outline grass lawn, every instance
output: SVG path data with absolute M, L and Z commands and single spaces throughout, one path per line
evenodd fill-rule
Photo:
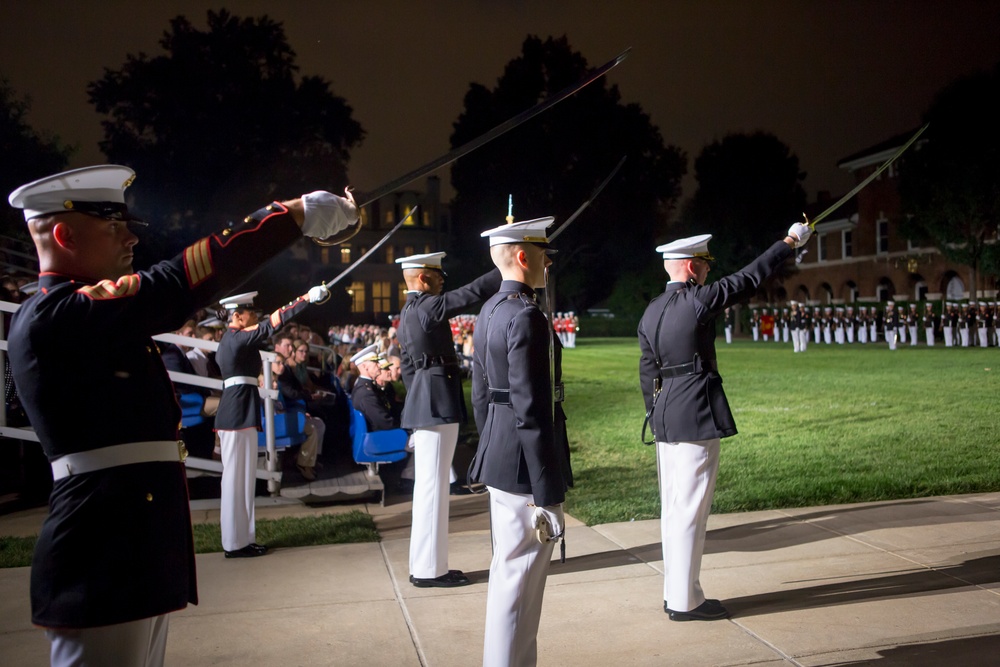
M 1000 384 L 1000 349 L 903 347 L 892 353 L 883 345 L 810 345 L 805 354 L 793 354 L 791 344 L 738 341 L 728 347 L 720 337 L 718 347 L 720 372 L 740 433 L 724 440 L 713 512 L 724 512 L 856 502 L 1000 490 L 1000 416 L 997 409 Z M 569 433 L 576 484 L 567 497 L 567 511 L 589 524 L 659 517 L 654 448 L 640 444 L 644 408 L 638 384 L 638 345 L 635 339 L 609 339 L 578 339 L 578 348 L 566 351 L 563 358 Z

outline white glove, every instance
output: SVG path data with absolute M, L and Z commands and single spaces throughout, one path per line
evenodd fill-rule
M 564 512 L 561 504 L 557 505 L 544 507 L 536 507 L 532 517 L 532 525 L 536 530 L 536 536 L 539 542 L 544 543 L 548 541 L 553 541 L 562 536 L 564 529 Z
M 318 238 L 326 238 L 334 235 L 346 228 L 357 223 L 359 218 L 357 206 L 350 191 L 345 188 L 346 197 L 341 197 L 325 191 L 317 191 L 301 196 L 304 207 L 304 221 L 302 225 L 302 233 L 306 236 Z
M 329 289 L 324 285 L 319 285 L 311 288 L 310 289 L 307 294 L 307 298 L 310 304 L 315 304 L 325 300 L 329 297 L 330 293 Z
M 808 224 L 797 222 L 792 224 L 788 231 L 788 236 L 796 239 L 795 248 L 799 248 L 806 244 L 812 233 L 812 230 Z

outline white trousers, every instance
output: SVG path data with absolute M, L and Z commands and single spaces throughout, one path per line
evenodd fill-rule
M 258 446 L 258 431 L 253 428 L 237 430 L 219 430 L 223 470 L 221 483 L 220 516 L 221 537 L 223 548 L 227 551 L 239 550 L 255 542 L 255 525 L 254 502 Z
M 729 326 L 724 327 L 726 343 L 731 345 L 732 341 L 732 328 L 733 327 Z
M 988 347 L 987 335 L 988 331 L 985 327 L 980 327 L 978 330 L 979 345 L 984 348 Z
M 814 343 L 818 345 L 821 341 L 821 330 L 819 326 L 815 326 L 813 330 L 814 336 Z
M 905 324 L 900 324 L 896 330 L 898 338 L 898 342 L 904 344 L 906 343 L 907 333 L 907 328 Z
M 672 611 L 689 611 L 697 607 L 706 599 L 700 583 L 700 571 L 706 535 L 707 522 L 711 507 L 719 464 L 720 439 L 673 443 L 657 442 L 657 456 L 661 503 L 661 533 L 664 569 L 664 600 Z
M 871 323 L 869 330 L 869 342 L 873 343 L 877 342 L 877 323 Z
M 782 326 L 782 339 L 784 343 L 789 342 L 790 334 L 790 328 L 787 326 Z
M 409 560 L 410 575 L 417 578 L 435 578 L 448 573 L 448 546 L 449 484 L 451 464 L 457 442 L 459 427 L 457 423 L 422 428 L 413 431 L 410 441 L 414 450 L 414 482 Z
M 853 344 L 855 340 L 855 332 L 853 326 L 848 326 L 845 330 L 847 344 Z
M 809 340 L 809 329 L 800 329 L 798 333 L 800 338 L 800 351 L 805 352 L 807 348 Z
M 52 667 L 163 667 L 168 629 L 168 615 L 161 615 L 153 617 L 114 625 L 80 629 L 46 630 L 46 635 L 50 641 L 50 663 Z
M 918 341 L 918 327 L 915 325 L 907 327 L 909 328 L 910 345 L 913 346 L 917 345 Z
M 834 332 L 834 340 L 836 344 L 841 344 L 841 345 L 845 343 L 845 330 L 840 328 L 836 328 Z
M 531 495 L 506 492 L 488 486 L 490 497 L 490 515 L 493 543 L 493 557 L 491 562 L 487 598 L 483 662 L 484 667 L 524 667 L 536 665 L 537 655 L 537 635 L 547 574 L 555 542 L 549 542 L 543 545 L 537 541 L 531 523 L 534 508 L 528 505 L 534 501 Z
M 793 345 L 793 352 L 797 353 L 801 351 L 801 337 L 797 329 L 791 332 L 791 337 Z
M 858 329 L 857 333 L 858 343 L 864 344 L 868 342 L 868 327 L 865 325 L 861 325 Z
M 758 341 L 759 339 L 759 327 L 757 326 L 753 326 L 752 329 L 752 337 L 754 341 Z
M 970 347 L 970 331 L 968 328 L 960 329 L 961 347 Z
M 575 343 L 576 335 L 575 331 L 573 332 L 567 332 L 567 348 L 575 348 Z
M 935 335 L 933 327 L 926 327 L 925 330 L 927 346 L 931 347 L 935 345 Z
M 833 343 L 832 332 L 829 327 L 824 327 L 823 332 L 823 339 L 825 344 L 829 345 Z
M 952 347 L 954 344 L 953 327 L 947 326 L 943 328 L 944 341 L 946 347 Z
M 897 342 L 896 329 L 885 329 L 885 336 L 888 346 L 890 350 L 895 350 Z

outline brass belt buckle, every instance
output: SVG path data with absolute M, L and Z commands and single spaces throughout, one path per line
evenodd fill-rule
M 185 444 L 182 440 L 177 440 L 179 460 L 181 462 L 185 462 L 188 456 L 188 451 Z

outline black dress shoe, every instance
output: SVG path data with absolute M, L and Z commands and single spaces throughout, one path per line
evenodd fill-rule
M 266 554 L 268 550 L 267 546 L 252 543 L 240 549 L 231 551 L 225 551 L 225 558 L 249 558 L 262 556 Z
M 721 607 L 721 601 L 717 599 L 706 599 L 704 603 L 712 606 Z M 663 602 L 664 613 L 669 613 L 670 611 L 667 600 Z
M 729 617 L 729 611 L 717 600 L 707 600 L 694 609 L 687 611 L 676 611 L 669 609 L 664 602 L 664 609 L 671 621 L 691 621 L 696 620 L 707 621 L 723 619 Z
M 472 583 L 460 570 L 449 570 L 447 574 L 434 578 L 417 578 L 410 574 L 409 581 L 416 587 L 424 588 L 433 587 L 447 588 L 464 586 Z
M 455 496 L 470 495 L 476 493 L 469 486 L 462 484 L 458 482 L 450 483 L 450 495 Z

